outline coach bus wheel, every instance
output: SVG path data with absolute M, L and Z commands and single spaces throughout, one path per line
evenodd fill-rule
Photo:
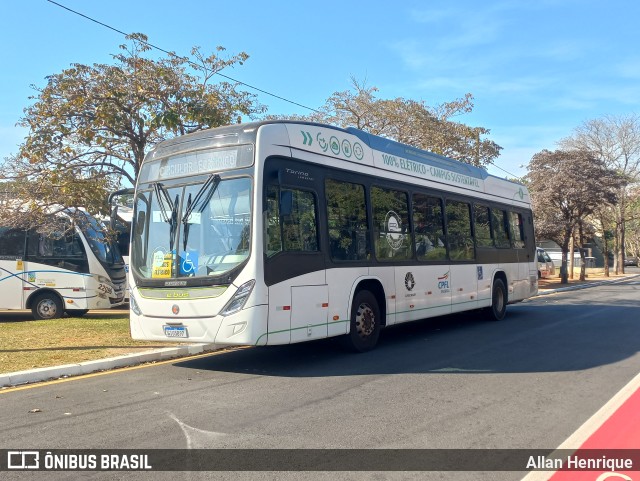
M 502 279 L 496 278 L 493 284 L 492 295 L 491 316 L 493 320 L 503 320 L 506 314 L 507 302 L 508 299 L 506 288 L 504 283 Z
M 45 320 L 54 319 L 62 317 L 63 312 L 63 305 L 61 299 L 53 293 L 44 293 L 37 296 L 34 300 L 32 306 L 32 315 L 37 320 Z
M 345 338 L 348 349 L 358 352 L 365 352 L 374 348 L 377 343 L 380 333 L 382 318 L 376 297 L 370 292 L 366 290 L 362 290 L 357 293 L 353 302 L 350 323 L 350 331 Z
M 81 317 L 85 315 L 89 310 L 87 309 L 67 309 L 66 312 L 70 317 Z

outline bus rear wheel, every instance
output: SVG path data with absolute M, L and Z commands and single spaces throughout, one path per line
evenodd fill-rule
M 37 295 L 32 305 L 32 315 L 37 320 L 45 320 L 54 319 L 62 317 L 64 311 L 61 299 L 56 295 L 52 293 L 45 293 Z
M 353 301 L 350 322 L 350 332 L 346 335 L 345 342 L 347 348 L 356 352 L 365 352 L 371 350 L 376 346 L 380 333 L 382 321 L 381 313 L 377 299 L 370 291 L 362 290 L 356 293 Z
M 506 287 L 502 279 L 496 278 L 493 283 L 492 294 L 492 303 L 490 308 L 491 318 L 493 320 L 499 321 L 505 319 L 508 300 Z

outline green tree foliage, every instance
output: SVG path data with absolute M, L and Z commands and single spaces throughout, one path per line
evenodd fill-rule
M 218 47 L 216 53 L 204 55 L 198 46 L 192 49 L 190 59 L 173 55 L 157 59 L 149 57 L 150 47 L 144 34 L 132 34 L 127 45 L 121 45 L 119 54 L 113 55 L 114 64 L 73 65 L 59 73 L 49 76 L 45 88 L 38 88 L 33 104 L 25 109 L 25 116 L 19 123 L 30 130 L 17 155 L 5 160 L 0 172 L 0 178 L 12 180 L 15 196 L 29 205 L 37 200 L 41 204 L 56 203 L 68 206 L 83 206 L 95 211 L 104 201 L 108 191 L 135 183 L 144 155 L 156 143 L 167 138 L 238 121 L 242 117 L 262 113 L 264 109 L 252 94 L 238 90 L 237 85 L 226 82 L 213 83 L 214 76 L 223 69 L 243 64 L 249 55 L 242 53 L 226 58 L 222 57 L 225 48 Z
M 543 150 L 533 156 L 528 166 L 527 183 L 531 193 L 536 233 L 538 237 L 551 239 L 560 245 L 563 253 L 561 272 L 562 283 L 567 283 L 567 257 L 570 241 L 575 232 L 583 227 L 588 217 L 604 205 L 613 205 L 617 200 L 617 191 L 624 180 L 614 171 L 607 168 L 603 161 L 595 157 L 589 151 L 553 151 Z
M 298 116 L 296 119 L 327 123 L 342 127 L 355 127 L 373 134 L 388 138 L 477 166 L 486 166 L 497 158 L 502 148 L 494 142 L 485 138 L 491 131 L 481 127 L 471 127 L 452 120 L 456 116 L 471 112 L 473 108 L 473 95 L 467 94 L 462 98 L 433 107 L 428 106 L 425 102 L 402 98 L 390 99 L 380 99 L 375 96 L 379 89 L 372 87 L 367 87 L 352 78 L 353 89 L 334 93 L 319 110 L 307 116 Z

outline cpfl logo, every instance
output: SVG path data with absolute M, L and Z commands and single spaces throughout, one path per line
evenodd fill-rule
M 449 272 L 448 272 L 441 277 L 438 277 L 438 288 L 441 289 L 448 289 L 450 288 L 449 283 Z

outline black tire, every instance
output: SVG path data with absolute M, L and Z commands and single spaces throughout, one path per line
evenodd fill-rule
M 81 317 L 85 315 L 89 310 L 87 309 L 67 309 L 66 312 L 70 317 Z
M 52 293 L 42 293 L 35 297 L 32 304 L 32 315 L 37 320 L 44 320 L 61 318 L 64 312 L 62 300 L 56 295 Z
M 496 278 L 493 283 L 492 294 L 492 303 L 490 309 L 491 320 L 501 321 L 505 318 L 508 300 L 508 296 L 505 284 L 502 279 Z
M 352 306 L 350 322 L 350 332 L 344 337 L 345 344 L 348 349 L 357 352 L 365 352 L 374 348 L 378 341 L 382 324 L 382 317 L 376 296 L 369 291 L 365 290 L 361 290 L 355 295 Z

